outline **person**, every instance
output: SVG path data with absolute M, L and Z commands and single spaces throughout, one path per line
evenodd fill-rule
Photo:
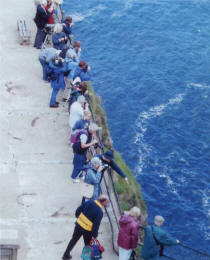
M 35 39 L 34 46 L 35 48 L 40 49 L 42 48 L 42 45 L 45 39 L 46 35 L 45 27 L 48 22 L 49 17 L 51 16 L 51 13 L 53 9 L 52 5 L 47 11 L 45 8 L 45 7 L 47 4 L 46 0 L 40 0 L 40 4 L 37 7 L 36 15 L 34 19 L 34 21 L 37 27 L 37 31 Z
M 132 250 L 134 250 L 137 248 L 139 232 L 140 224 L 138 220 L 138 219 L 141 215 L 141 211 L 139 207 L 134 207 L 130 209 L 130 210 L 120 217 L 119 223 L 120 227 L 118 236 L 119 256 L 119 260 L 129 260 L 130 256 L 131 256 Z
M 55 58 L 53 62 L 52 60 L 49 65 L 50 73 L 50 79 L 52 90 L 53 88 L 52 93 L 50 101 L 50 107 L 53 108 L 57 108 L 59 105 L 58 101 L 57 103 L 56 101 L 56 97 L 60 89 L 65 89 L 64 73 L 66 70 L 66 66 L 63 61 L 62 58 Z
M 66 44 L 68 39 L 67 38 L 65 34 L 62 30 L 63 30 L 63 25 L 61 24 L 56 24 L 54 28 L 54 32 L 52 36 L 53 48 L 57 49 L 58 50 L 65 50 L 66 48 Z
M 62 9 L 61 10 L 61 6 L 63 2 L 63 0 L 54 0 L 54 5 L 53 18 L 54 24 L 61 23 L 63 19 L 64 13 Z
M 71 45 L 67 52 L 66 54 L 66 56 L 68 52 L 74 52 L 74 53 L 76 56 L 76 60 L 78 63 L 78 65 L 80 60 L 81 54 L 81 42 L 79 41 L 75 41 L 74 40 L 73 45 L 72 47 Z
M 67 70 L 67 74 L 65 79 L 66 81 L 66 85 L 68 89 L 70 89 L 72 84 L 73 80 L 74 73 L 78 64 L 76 57 L 76 53 L 71 49 L 67 51 L 65 60 L 66 62 Z
M 70 254 L 72 250 L 80 238 L 82 236 L 83 236 L 84 242 L 85 245 L 89 245 L 90 242 L 92 238 L 97 238 L 100 225 L 101 221 L 103 217 L 103 213 L 102 208 L 107 206 L 109 202 L 109 198 L 105 195 L 101 195 L 98 199 L 99 200 L 90 200 L 85 202 L 80 206 L 76 209 L 75 215 L 77 219 L 75 225 L 74 231 L 71 240 L 70 240 L 62 258 L 64 260 L 68 260 L 73 258 Z
M 124 173 L 114 161 L 114 156 L 112 151 L 110 150 L 109 150 L 103 154 L 97 154 L 96 156 L 102 161 L 102 165 L 105 166 L 109 166 L 117 173 L 128 183 L 128 179 Z M 103 172 L 104 172 L 107 167 L 104 167 Z
M 88 91 L 88 87 L 86 83 L 87 82 L 77 82 L 72 88 L 72 89 L 68 102 L 69 103 L 68 106 L 68 111 L 70 111 L 71 106 L 76 100 L 77 102 L 78 97 L 82 95 L 87 97 L 89 93 Z
M 78 77 L 79 77 L 81 81 L 89 81 L 91 77 L 90 72 L 90 68 L 86 62 L 84 61 L 80 61 L 75 71 L 73 78 L 74 80 Z
M 149 225 L 146 227 L 144 240 L 144 244 L 142 248 L 141 254 L 143 259 L 146 260 L 158 260 L 160 255 L 159 248 L 160 244 L 167 246 L 169 246 L 176 245 L 180 243 L 178 239 L 173 238 L 165 231 L 161 228 L 164 222 L 164 218 L 161 216 L 155 216 L 154 221 L 154 225 Z
M 73 38 L 72 29 L 72 28 L 74 24 L 72 21 L 72 17 L 68 16 L 67 16 L 64 21 L 63 26 L 63 31 L 66 35 L 66 36 L 69 40 L 70 44 Z
M 55 48 L 45 48 L 47 49 L 42 49 L 39 54 L 39 60 L 41 64 L 43 71 L 43 80 L 48 81 L 48 75 L 47 75 L 49 71 L 49 63 L 57 57 L 58 57 L 58 56 L 60 52 L 60 50 L 56 50 Z
M 74 166 L 71 177 L 74 184 L 75 183 L 80 182 L 80 181 L 77 177 L 83 168 L 87 158 L 86 157 L 87 152 L 88 148 L 98 143 L 95 136 L 97 131 L 101 128 L 94 123 L 91 123 L 88 129 L 88 132 L 86 133 L 81 132 L 77 137 L 77 138 L 76 142 L 72 145 L 74 155 L 73 162 L 73 166 Z
M 76 100 L 72 105 L 70 109 L 69 124 L 70 128 L 72 129 L 77 121 L 83 118 L 84 112 L 86 109 L 87 111 L 86 101 L 85 97 L 82 95 L 81 95 L 77 98 L 77 102 Z
M 73 128 L 72 129 L 72 133 L 76 132 L 75 131 L 83 129 L 88 130 L 90 124 L 91 114 L 89 111 L 84 111 L 83 118 L 79 120 L 75 123 Z
M 101 169 L 102 164 L 100 159 L 96 157 L 93 157 L 90 162 L 90 165 L 88 169 L 87 170 L 85 177 L 85 183 L 89 184 L 94 185 L 94 189 L 92 197 L 93 201 L 94 200 L 98 198 L 100 193 L 100 181 L 102 176 L 101 173 L 102 167 Z
M 51 9 L 50 15 L 51 14 L 49 18 L 47 23 L 50 24 L 54 24 L 53 15 L 54 13 L 52 0 L 47 0 L 47 6 L 46 4 L 45 8 L 48 12 L 49 9 Z

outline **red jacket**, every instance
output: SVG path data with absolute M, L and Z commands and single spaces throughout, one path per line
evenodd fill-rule
M 133 217 L 129 215 L 122 215 L 119 222 L 120 226 L 120 228 L 118 236 L 118 246 L 125 249 L 134 249 L 137 247 L 138 239 L 139 228 L 140 226 L 138 221 Z

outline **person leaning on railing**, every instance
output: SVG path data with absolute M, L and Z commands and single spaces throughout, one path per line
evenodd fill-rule
M 128 179 L 124 173 L 120 168 L 114 161 L 114 156 L 112 151 L 110 150 L 108 151 L 103 154 L 97 154 L 96 157 L 97 157 L 101 160 L 102 164 L 104 166 L 103 173 L 107 168 L 109 166 L 117 173 L 128 183 Z
M 96 130 L 97 132 L 100 128 L 95 123 L 91 123 L 88 128 L 87 134 L 86 134 L 82 132 L 77 136 L 77 138 L 76 142 L 72 145 L 74 155 L 73 164 L 74 168 L 71 176 L 73 183 L 80 182 L 80 181 L 77 177 L 83 168 L 86 162 L 86 157 L 88 148 L 98 143 L 97 139 L 96 138 Z
M 149 225 L 146 227 L 144 239 L 144 244 L 141 251 L 142 258 L 145 260 L 159 260 L 159 256 L 163 256 L 163 246 L 169 246 L 176 245 L 180 243 L 180 241 L 176 239 L 171 237 L 168 233 L 161 228 L 164 222 L 164 218 L 161 216 L 155 216 L 154 221 L 154 225 Z

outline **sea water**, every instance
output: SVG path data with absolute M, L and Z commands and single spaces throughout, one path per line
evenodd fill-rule
M 75 39 L 82 41 L 82 59 L 87 61 L 92 69 L 92 83 L 95 90 L 102 98 L 115 148 L 119 151 L 132 170 L 137 180 L 141 184 L 143 193 L 148 209 L 148 219 L 151 223 L 155 215 L 162 215 L 165 219 L 165 228 L 175 237 L 187 245 L 209 252 L 210 234 L 210 144 L 210 1 L 204 0 L 90 0 L 65 0 L 63 7 L 67 15 L 71 15 L 75 23 L 74 32 Z M 177 249 L 171 248 L 169 252 L 177 255 Z

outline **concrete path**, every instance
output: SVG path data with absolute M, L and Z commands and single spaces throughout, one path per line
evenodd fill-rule
M 35 26 L 32 21 L 35 13 L 35 8 L 32 0 L 6 0 L 1 3 L 0 30 L 0 83 L 1 87 L 0 96 L 0 139 L 1 143 L 0 152 L 0 244 L 19 244 L 18 260 L 42 260 L 46 259 L 55 260 L 60 259 L 73 231 L 75 221 L 74 214 L 76 207 L 81 203 L 82 192 L 79 184 L 72 184 L 69 177 L 72 170 L 72 149 L 67 145 L 68 133 L 68 116 L 67 107 L 63 105 L 57 109 L 49 109 L 49 102 L 51 91 L 50 86 L 41 80 L 41 68 L 37 59 L 39 51 L 30 46 L 19 46 L 16 25 L 17 18 L 24 18 L 32 32 L 32 45 L 34 37 Z M 103 259 L 117 259 L 111 248 L 111 235 L 108 220 L 104 217 L 99 238 L 106 250 Z M 72 252 L 73 259 L 79 259 L 83 245 L 82 239 Z

